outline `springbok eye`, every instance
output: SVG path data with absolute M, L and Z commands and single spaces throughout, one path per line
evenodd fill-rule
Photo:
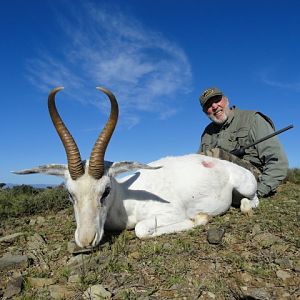
M 105 200 L 110 193 L 111 189 L 110 187 L 106 187 L 105 190 L 102 195 L 100 201 L 101 204 L 103 204 Z

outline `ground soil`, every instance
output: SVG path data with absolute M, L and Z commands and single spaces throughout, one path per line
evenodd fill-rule
M 187 232 L 174 234 L 146 240 L 140 240 L 136 238 L 133 231 L 127 231 L 117 234 L 106 233 L 104 240 L 98 248 L 88 253 L 79 253 L 72 245 L 75 226 L 73 212 L 71 207 L 56 213 L 49 211 L 44 214 L 1 220 L 0 238 L 17 233 L 22 234 L 11 240 L 0 243 L 0 257 L 11 255 L 24 255 L 28 257 L 25 264 L 7 268 L 0 269 L 0 297 L 4 295 L 13 277 L 19 276 L 23 279 L 21 289 L 12 299 L 54 299 L 58 297 L 69 299 L 82 299 L 83 292 L 95 284 L 101 284 L 104 289 L 109 292 L 107 298 L 118 299 L 300 299 L 300 254 L 299 250 L 300 242 L 299 228 L 300 212 L 300 185 L 286 183 L 280 186 L 278 193 L 270 198 L 261 200 L 260 207 L 250 216 L 241 214 L 240 210 L 233 208 L 224 215 L 212 219 L 208 225 Z M 212 244 L 207 240 L 207 234 L 210 229 L 222 229 L 225 233 L 218 243 Z M 69 297 L 62 292 L 61 296 L 54 296 L 53 285 L 70 289 Z M 32 277 L 51 281 L 41 286 L 33 284 Z

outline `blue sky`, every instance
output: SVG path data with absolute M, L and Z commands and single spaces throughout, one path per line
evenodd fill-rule
M 219 86 L 228 97 L 231 104 L 243 109 L 252 109 L 260 111 L 272 118 L 278 129 L 294 123 L 295 128 L 279 136 L 288 156 L 291 167 L 300 167 L 299 149 L 300 73 L 300 1 L 255 1 L 148 0 L 68 1 L 9 0 L 1 2 L 0 18 L 1 50 L 0 58 L 1 108 L 0 182 L 13 183 L 60 183 L 61 179 L 39 175 L 17 176 L 9 172 L 48 163 L 65 163 L 66 159 L 63 147 L 53 127 L 47 111 L 47 97 L 50 90 L 57 86 L 65 86 L 64 90 L 57 95 L 57 106 L 79 147 L 83 158 L 89 158 L 92 147 L 106 120 L 108 112 L 108 100 L 94 87 L 103 86 L 111 90 L 117 97 L 120 107 L 119 123 L 106 153 L 106 159 L 111 161 L 134 160 L 146 163 L 167 155 L 180 155 L 197 151 L 201 133 L 209 121 L 200 109 L 198 98 L 201 91 L 209 86 Z

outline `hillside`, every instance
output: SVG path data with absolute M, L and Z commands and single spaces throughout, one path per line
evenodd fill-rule
M 268 199 L 263 199 L 260 206 L 252 216 L 242 215 L 238 209 L 232 208 L 225 215 L 214 218 L 208 225 L 183 233 L 174 234 L 147 240 L 138 240 L 132 231 L 125 231 L 119 234 L 106 233 L 104 240 L 99 247 L 92 252 L 79 251 L 74 244 L 73 238 L 75 223 L 72 208 L 67 199 L 67 192 L 61 187 L 53 189 L 39 190 L 26 186 L 0 191 L 0 214 L 1 218 L 0 237 L 0 297 L 16 299 L 300 299 L 300 236 L 299 232 L 300 210 L 300 184 L 298 175 L 280 186 L 277 194 Z M 209 242 L 207 238 L 208 232 L 221 233 L 219 240 L 214 243 Z M 92 293 L 97 288 L 96 294 L 100 294 L 102 298 L 93 298 Z

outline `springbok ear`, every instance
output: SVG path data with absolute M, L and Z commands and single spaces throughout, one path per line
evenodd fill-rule
M 105 161 L 105 165 L 107 174 L 110 176 L 115 176 L 122 173 L 139 169 L 146 169 L 153 170 L 161 168 L 161 166 L 153 167 L 146 164 L 144 164 L 137 162 L 126 162 L 128 161 L 116 162 L 112 163 L 112 162 Z
M 67 165 L 53 164 L 47 164 L 49 165 L 44 165 L 40 166 L 30 169 L 26 169 L 18 171 L 12 171 L 12 173 L 20 175 L 34 174 L 39 173 L 58 176 L 65 177 L 66 172 L 68 172 L 68 168 Z

